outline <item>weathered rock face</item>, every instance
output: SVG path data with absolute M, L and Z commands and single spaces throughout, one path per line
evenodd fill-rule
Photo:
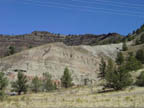
M 108 56 L 113 58 L 115 57 L 117 52 L 121 49 L 122 44 L 103 45 L 101 46 L 88 46 L 84 45 L 78 46 L 66 46 L 65 44 L 61 43 L 52 43 L 54 44 L 49 44 L 27 50 L 8 57 L 2 59 L 1 62 L 0 69 L 5 72 L 13 78 L 14 78 L 14 74 L 18 72 L 16 71 L 21 71 L 26 72 L 27 75 L 32 76 L 37 75 L 40 77 L 45 72 L 49 72 L 53 77 L 53 79 L 60 80 L 61 77 L 63 73 L 65 67 L 69 68 L 74 80 L 75 85 L 76 84 L 84 84 L 84 80 L 87 79 L 95 81 L 97 81 L 97 74 L 99 70 L 99 65 L 101 56 Z
M 9 46 L 11 46 L 15 47 L 16 52 L 19 52 L 29 48 L 30 47 L 35 47 L 49 43 L 62 42 L 67 45 L 69 46 L 84 45 L 93 45 L 104 44 L 120 42 L 124 37 L 119 35 L 120 34 L 112 33 L 105 35 L 106 34 L 100 35 L 94 35 L 90 34 L 82 35 L 77 35 L 63 36 L 58 34 L 54 34 L 47 32 L 33 32 L 30 34 L 21 35 L 13 36 L 6 36 L 0 35 L 0 56 L 4 56 L 7 55 L 8 50 Z

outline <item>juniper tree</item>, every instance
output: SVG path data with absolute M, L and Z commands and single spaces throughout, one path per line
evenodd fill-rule
M 27 78 L 22 72 L 18 72 L 17 79 L 16 81 L 12 82 L 12 86 L 13 90 L 14 91 L 18 93 L 18 95 L 21 95 L 22 92 L 26 93 L 28 88 L 28 83 L 27 85 L 28 81 Z
M 133 81 L 131 76 L 128 70 L 126 70 L 125 66 L 121 66 L 117 68 L 116 68 L 113 70 L 106 73 L 106 78 L 105 76 L 106 81 L 105 88 L 111 88 L 115 90 L 121 90 L 132 84 Z
M 115 67 L 114 63 L 112 59 L 110 59 L 109 58 L 108 63 L 106 70 L 108 72 L 112 72 L 113 71 Z
M 141 49 L 136 52 L 136 56 L 137 60 L 141 61 L 144 65 L 144 50 Z
M 123 52 L 118 52 L 120 53 L 117 53 L 116 63 L 119 65 L 122 65 L 120 64 L 124 63 L 124 57 L 122 53 Z
M 104 88 L 111 88 L 115 90 L 119 90 L 123 89 L 128 86 L 132 84 L 133 81 L 129 72 L 126 68 L 125 65 L 121 65 L 118 67 L 116 67 L 112 61 L 113 60 L 109 60 L 108 62 L 106 75 L 105 76 L 106 83 L 104 84 Z
M 141 62 L 136 59 L 133 55 L 129 55 L 128 59 L 127 60 L 125 65 L 127 70 L 130 71 L 135 71 L 141 68 L 142 68 L 142 66 Z
M 61 79 L 62 86 L 66 88 L 73 86 L 72 85 L 72 78 L 68 68 L 65 68 L 64 73 Z
M 8 48 L 9 52 L 8 50 L 8 55 L 11 55 L 15 53 L 15 47 L 13 46 L 11 46 Z

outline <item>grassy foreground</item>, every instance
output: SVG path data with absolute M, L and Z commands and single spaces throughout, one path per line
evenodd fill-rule
M 0 108 L 42 108 L 55 107 L 59 108 L 68 107 L 143 107 L 144 105 L 144 88 L 129 88 L 124 91 L 112 92 L 102 93 L 98 93 L 99 89 L 97 88 L 93 88 L 93 90 L 89 87 L 80 87 L 76 88 L 71 88 L 66 90 L 62 89 L 64 90 L 55 91 L 50 93 L 45 93 L 29 94 L 18 96 L 11 96 L 7 98 L 8 99 L 0 103 Z

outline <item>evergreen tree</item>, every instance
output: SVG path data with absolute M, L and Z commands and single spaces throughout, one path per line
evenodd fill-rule
M 106 71 L 106 61 L 105 63 L 104 58 L 103 59 L 102 57 L 101 62 L 99 66 L 99 68 L 100 72 L 98 76 L 103 79 L 105 77 Z
M 107 88 L 111 88 L 115 90 L 121 90 L 132 84 L 133 81 L 130 74 L 126 69 L 125 66 L 122 66 L 118 67 L 118 69 L 114 68 L 116 69 L 107 72 L 106 75 L 105 80 L 106 78 L 106 83 L 104 87 Z
M 28 48 L 32 48 L 32 44 L 31 46 L 30 44 Z
M 34 91 L 36 93 L 40 91 L 41 91 L 42 83 L 40 79 L 39 81 L 39 78 L 37 76 L 33 78 L 35 79 L 32 80 L 31 88 L 32 86 L 32 91 Z
M 138 77 L 136 83 L 136 85 L 144 87 L 144 71 L 142 72 L 141 73 Z
M 72 85 L 72 78 L 68 68 L 65 68 L 64 73 L 64 74 L 61 79 L 62 86 L 66 88 L 73 86 Z
M 108 63 L 106 70 L 106 73 L 111 72 L 115 69 L 115 66 L 112 59 L 110 59 L 109 58 Z
M 122 49 L 123 51 L 127 51 L 128 49 L 126 42 L 125 40 L 123 43 Z
M 28 86 L 27 82 L 28 82 L 27 78 L 22 72 L 18 72 L 17 79 L 16 81 L 12 82 L 12 86 L 13 90 L 14 91 L 18 92 L 18 95 L 21 95 L 22 92 L 26 93 L 28 88 Z
M 8 55 L 13 55 L 15 52 L 15 47 L 11 46 L 9 48 Z
M 44 85 L 43 89 L 47 91 L 51 91 L 55 89 L 55 86 L 52 81 L 52 76 L 48 73 L 43 73 L 44 80 L 43 84 L 44 82 L 43 86 Z
M 4 90 L 8 85 L 8 80 L 6 76 L 5 78 L 5 74 L 2 72 L 0 72 L 0 91 Z
M 125 65 L 127 70 L 130 71 L 135 71 L 141 68 L 142 68 L 142 66 L 141 62 L 136 59 L 133 55 L 129 55 L 128 59 L 127 60 Z
M 116 63 L 119 65 L 122 65 L 120 64 L 124 63 L 124 57 L 122 53 L 123 52 L 118 52 L 120 53 L 117 53 Z
M 144 65 L 144 50 L 141 49 L 136 52 L 136 56 L 137 60 L 141 61 Z

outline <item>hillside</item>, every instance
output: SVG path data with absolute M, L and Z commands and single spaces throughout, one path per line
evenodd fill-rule
M 29 48 L 38 46 L 50 43 L 58 42 L 62 42 L 67 45 L 69 46 L 86 45 L 94 45 L 105 44 L 114 43 L 118 43 L 122 41 L 124 37 L 116 33 L 112 33 L 99 35 L 88 34 L 82 35 L 69 35 L 65 36 L 58 34 L 54 34 L 49 32 L 45 32 L 35 31 L 30 34 L 18 35 L 9 36 L 11 35 L 0 35 L 0 55 L 1 57 L 9 55 L 7 54 L 10 46 L 14 47 L 15 48 L 15 52 L 19 52 Z
M 1 59 L 1 70 L 5 71 L 9 77 L 10 76 L 12 79 L 15 75 L 16 77 L 17 70 L 21 70 L 25 72 L 28 76 L 33 77 L 31 76 L 37 75 L 41 76 L 43 72 L 48 72 L 52 75 L 54 80 L 59 80 L 63 73 L 65 67 L 68 67 L 70 70 L 74 79 L 74 84 L 84 84 L 84 79 L 89 79 L 90 81 L 92 80 L 98 83 L 97 80 L 97 74 L 99 71 L 99 65 L 101 58 L 101 56 L 115 58 L 118 51 L 121 50 L 122 44 L 101 45 L 93 46 L 84 45 L 76 46 L 68 46 L 62 43 L 52 43 L 50 44 L 42 45 L 42 46 L 23 51 L 19 53 Z

